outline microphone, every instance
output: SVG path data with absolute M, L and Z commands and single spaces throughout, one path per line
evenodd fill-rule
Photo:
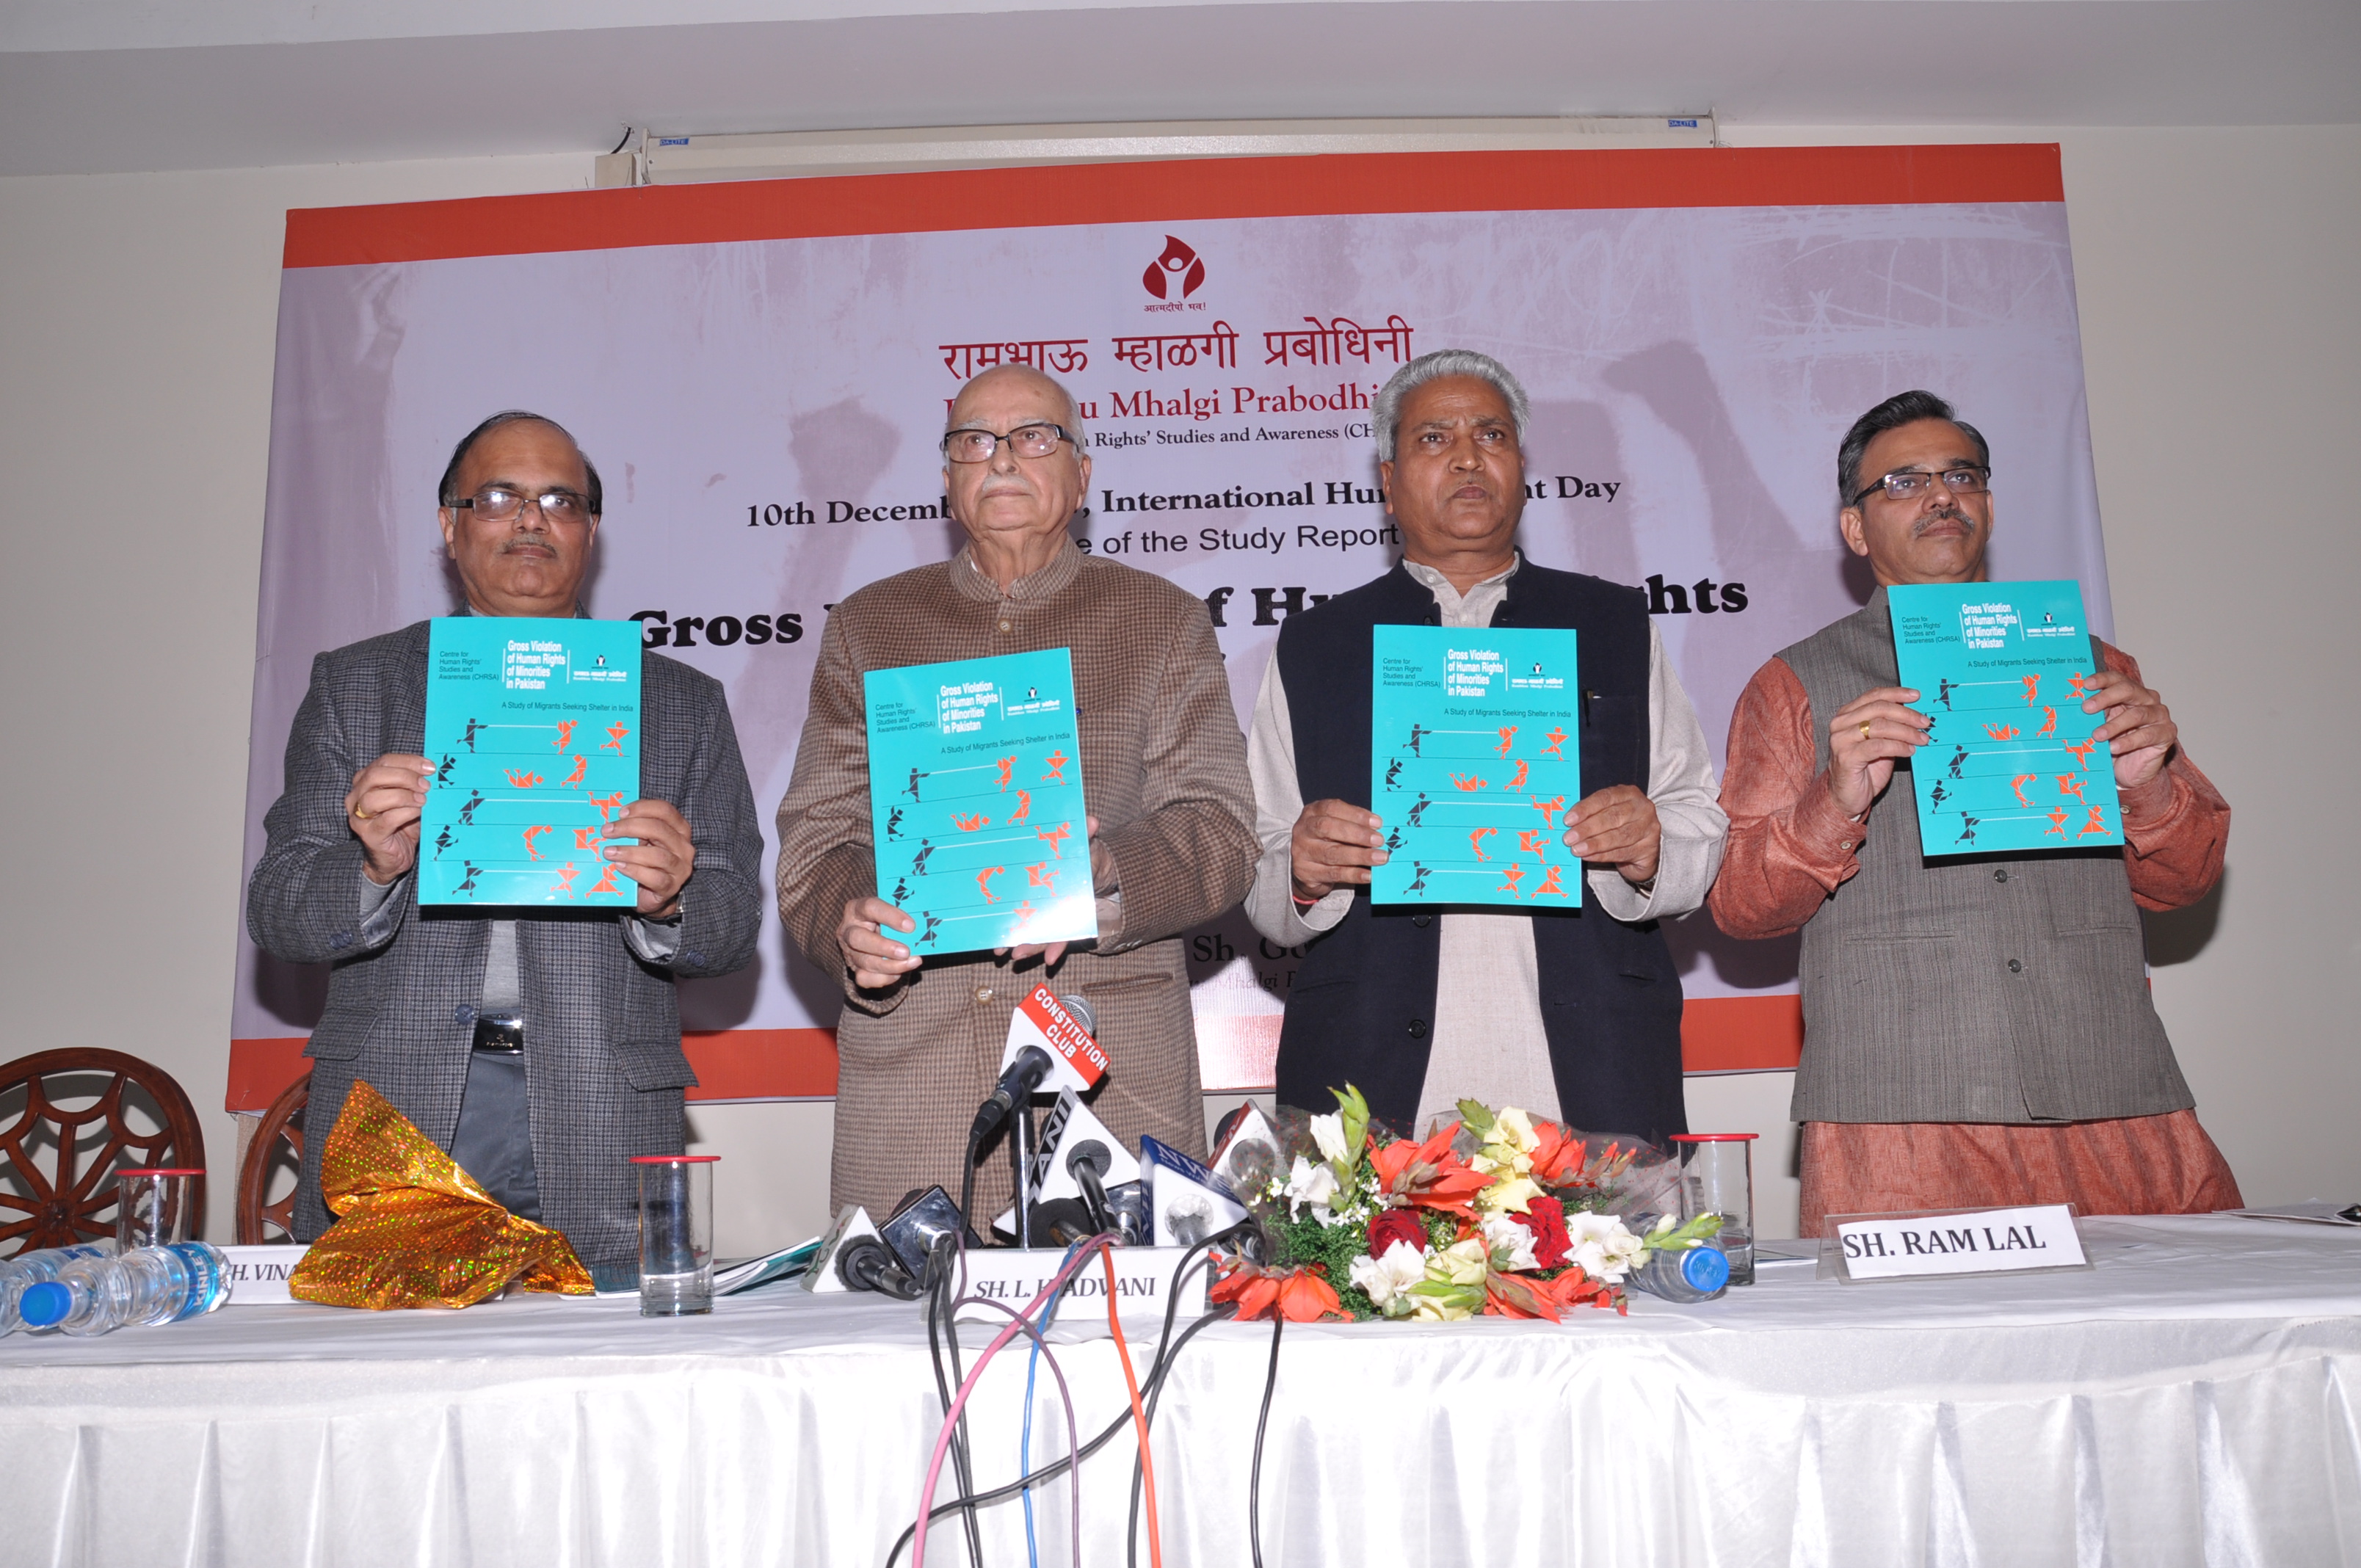
M 1019 1099 L 1029 1100 L 1053 1068 L 1050 1054 L 1038 1046 L 1027 1045 L 1017 1051 L 1014 1060 L 1004 1069 L 992 1094 L 982 1103 L 972 1125 L 969 1141 L 969 1158 L 972 1163 L 987 1140 L 1005 1122 Z
M 978 1112 L 971 1129 L 968 1153 L 971 1163 L 1015 1107 L 1047 1087 L 1072 1089 L 1078 1095 L 1094 1087 L 1109 1063 L 1093 1038 L 1094 1014 L 1088 1002 L 1079 995 L 1059 996 L 1038 985 L 1013 1013 L 999 1080 Z
M 1081 1189 L 1084 1204 L 1096 1232 L 1103 1232 L 1114 1228 L 1110 1218 L 1104 1179 L 1113 1165 L 1106 1146 L 1095 1138 L 1081 1140 L 1066 1156 L 1065 1166 Z

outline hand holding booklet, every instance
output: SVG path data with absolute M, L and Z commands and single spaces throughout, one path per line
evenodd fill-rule
M 879 897 L 913 916 L 918 928 L 896 937 L 917 954 L 957 953 L 1096 938 L 1098 931 L 1071 658 L 1064 649 L 872 671 L 864 676 L 873 846 Z

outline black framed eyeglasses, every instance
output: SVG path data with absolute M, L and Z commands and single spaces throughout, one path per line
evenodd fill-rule
M 1981 465 L 1961 465 L 1939 470 L 1910 469 L 1892 471 L 1861 490 L 1847 504 L 1858 508 L 1864 499 L 1882 489 L 1890 499 L 1905 502 L 1917 499 L 1928 493 L 1930 482 L 1938 479 L 1954 495 L 1980 494 L 1987 491 L 1990 468 Z
M 1004 441 L 1021 458 L 1042 458 L 1053 453 L 1060 443 L 1072 443 L 1074 437 L 1060 424 L 1036 422 L 1021 425 L 1004 434 L 979 428 L 958 428 L 946 433 L 940 445 L 947 460 L 959 463 L 982 463 L 991 458 Z
M 532 495 L 513 488 L 495 485 L 484 488 L 469 497 L 459 499 L 452 503 L 454 510 L 470 510 L 489 521 L 505 521 L 516 517 L 525 505 L 533 504 L 545 521 L 554 523 L 583 521 L 590 515 L 588 498 L 569 489 L 555 488 Z

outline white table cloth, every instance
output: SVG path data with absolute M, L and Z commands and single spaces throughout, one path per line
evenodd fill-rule
M 1766 1265 L 1760 1285 L 1686 1309 L 1635 1295 L 1629 1318 L 1587 1310 L 1567 1321 L 1289 1327 L 1262 1477 L 1264 1559 L 1275 1563 L 2167 1565 L 2361 1563 L 2361 1233 L 2227 1218 L 2085 1221 L 2095 1269 L 2061 1275 L 1844 1286 L 1802 1265 Z M 789 1287 L 722 1301 L 707 1320 L 642 1321 L 632 1301 L 522 1297 L 460 1312 L 364 1313 L 306 1306 L 228 1308 L 197 1322 L 81 1342 L 16 1336 L 0 1341 L 0 1564 L 876 1564 L 911 1515 L 938 1413 L 917 1308 L 873 1298 L 813 1298 Z M 1270 1342 L 1268 1325 L 1217 1324 L 1183 1351 L 1155 1427 L 1166 1562 L 1244 1564 L 1249 1447 Z M 1025 1357 L 1016 1346 L 993 1365 L 971 1409 L 982 1485 L 1015 1475 Z M 1122 1438 L 1084 1466 L 1084 1561 L 1121 1563 L 1131 1445 Z M 1104 1339 L 1060 1348 L 1086 1436 L 1126 1407 L 1112 1345 Z M 988 1562 L 1024 1563 L 1022 1516 L 1013 1502 L 983 1515 Z M 1064 1484 L 1036 1496 L 1042 1563 L 1068 1562 Z M 1045 1367 L 1035 1413 L 1036 1456 L 1062 1450 L 1064 1422 Z M 928 1560 L 964 1562 L 959 1530 L 938 1526 Z

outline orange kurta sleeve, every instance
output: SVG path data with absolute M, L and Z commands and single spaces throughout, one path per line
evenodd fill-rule
M 1813 718 L 1805 687 L 1790 667 L 1775 657 L 1760 668 L 1741 696 L 1732 718 L 1720 802 L 1731 824 L 1723 865 L 1708 901 L 1717 924 L 1730 936 L 1752 938 L 1775 938 L 1802 928 L 1834 890 L 1859 871 L 1858 850 L 1867 826 L 1849 819 L 1828 794 L 1823 772 L 1817 768 Z
M 2226 799 L 2178 746 L 2163 773 L 2137 790 L 2121 790 L 2120 800 L 2126 847 L 2125 868 L 2136 902 L 2144 908 L 2163 911 L 2185 906 L 2203 897 L 2218 882 L 2223 870 L 2231 813 Z M 2099 645 L 2109 664 L 2144 685 L 2136 660 L 2103 641 Z

